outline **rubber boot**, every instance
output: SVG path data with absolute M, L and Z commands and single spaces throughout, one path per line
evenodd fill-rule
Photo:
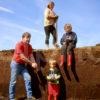
M 70 54 L 67 55 L 67 60 L 68 66 L 71 66 L 72 64 L 72 55 Z
M 63 66 L 64 62 L 64 55 L 61 55 L 60 58 L 60 66 Z

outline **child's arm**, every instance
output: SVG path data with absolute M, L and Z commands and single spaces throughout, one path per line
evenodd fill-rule
M 55 75 L 55 79 L 60 79 L 61 75 L 60 74 L 56 76 Z
M 50 75 L 50 71 L 49 69 L 48 73 L 47 77 L 46 77 L 49 82 L 51 79 L 52 79 Z
M 48 74 L 47 79 L 47 80 L 51 80 L 51 78 Z
M 66 44 L 65 38 L 65 34 L 64 34 L 61 39 L 60 41 L 61 45 L 64 45 L 64 42 Z
M 74 49 L 76 47 L 77 39 L 77 37 L 76 32 L 73 40 Z
M 61 75 L 59 70 L 57 68 L 56 71 L 55 79 L 60 79 Z

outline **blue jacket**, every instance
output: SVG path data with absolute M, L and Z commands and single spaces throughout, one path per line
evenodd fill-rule
M 77 47 L 76 46 L 77 40 L 77 36 L 75 32 L 71 32 L 69 33 L 65 33 L 62 37 L 60 42 L 62 46 L 64 42 L 65 42 L 68 47 L 69 45 L 73 48 Z

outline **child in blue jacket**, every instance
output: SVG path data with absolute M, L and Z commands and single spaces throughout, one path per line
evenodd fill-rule
M 65 33 L 62 37 L 60 42 L 61 42 L 62 47 L 61 50 L 61 59 L 60 66 L 63 66 L 64 62 L 67 62 L 67 66 L 71 66 L 72 64 L 72 58 L 74 53 L 74 49 L 76 46 L 77 41 L 77 37 L 76 33 L 72 31 L 72 25 L 70 24 L 65 24 L 64 28 L 65 32 Z

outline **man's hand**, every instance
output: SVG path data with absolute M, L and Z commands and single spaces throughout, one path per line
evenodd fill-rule
M 34 68 L 37 68 L 37 63 L 32 63 L 32 67 Z

